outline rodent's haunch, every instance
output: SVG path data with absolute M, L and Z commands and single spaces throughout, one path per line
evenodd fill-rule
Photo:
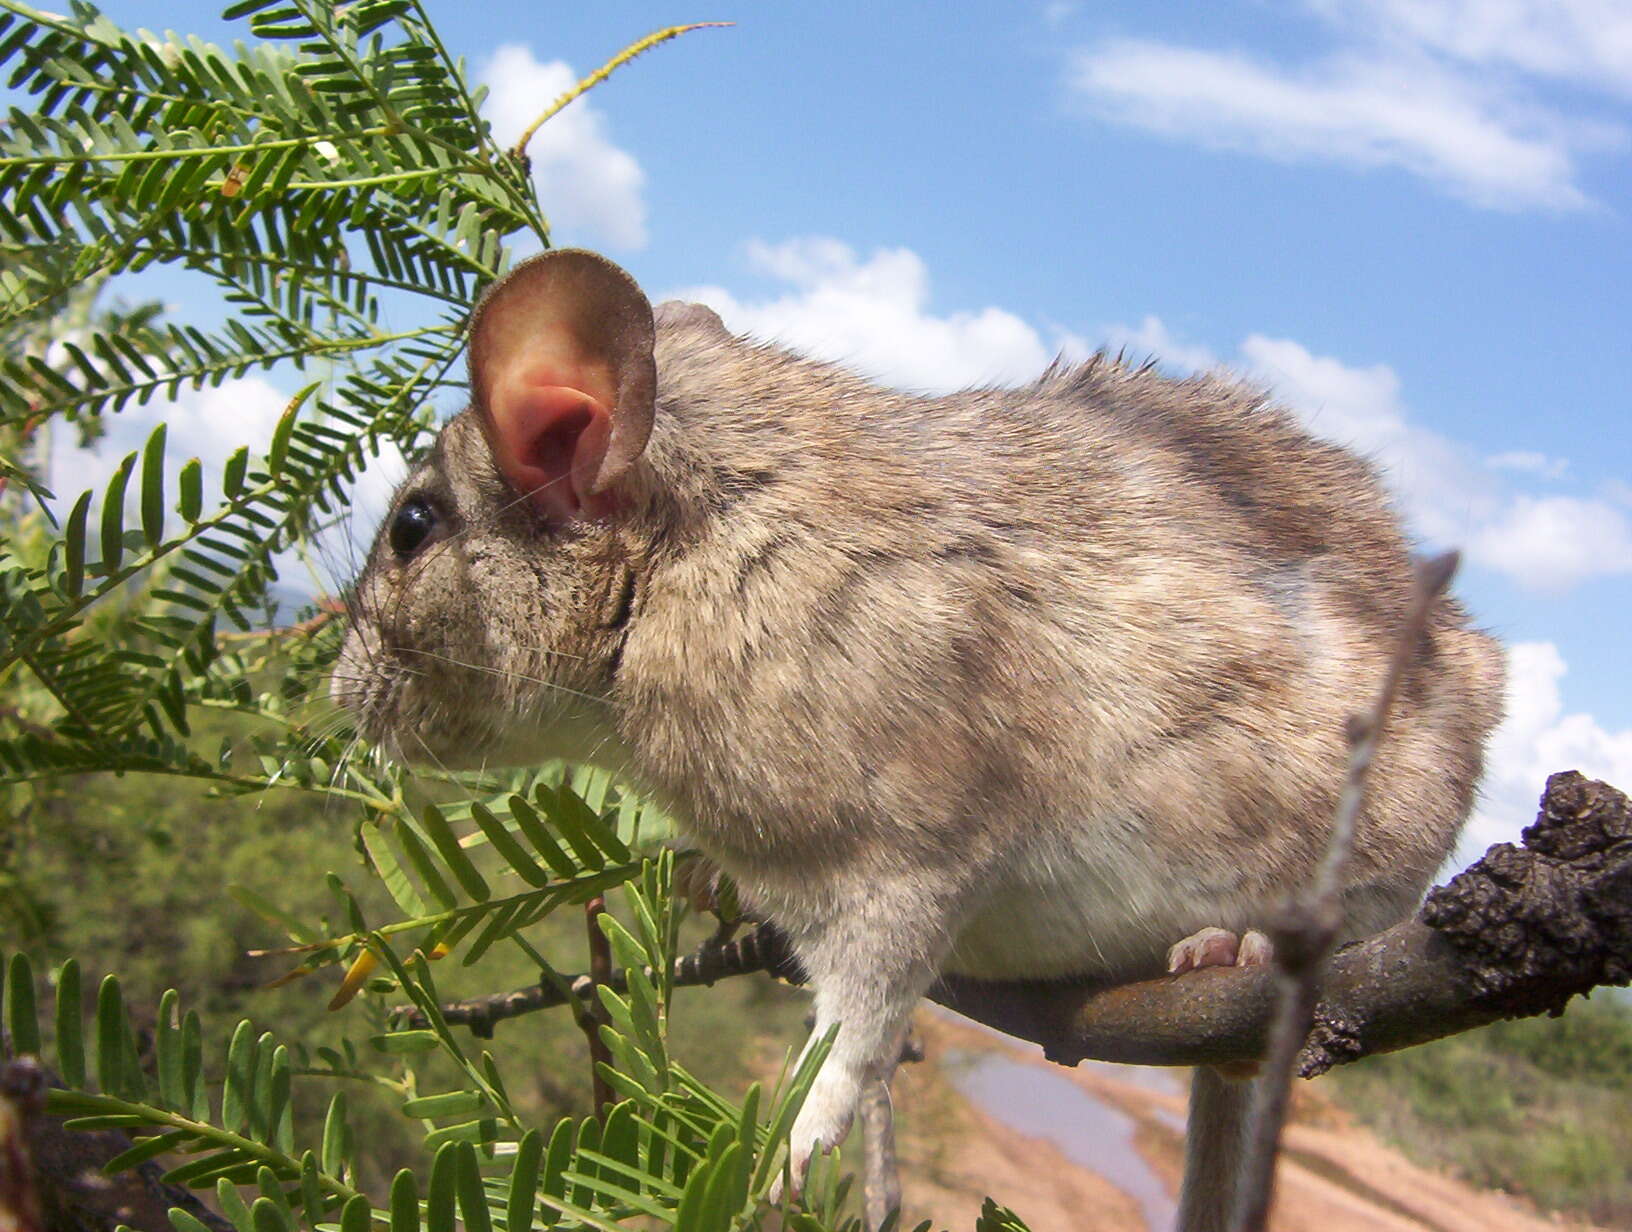
M 891 1064 L 898 1029 L 937 970 L 984 976 L 1134 978 L 1160 972 L 1170 945 L 1211 925 L 1242 933 L 1311 873 L 1323 847 L 1346 765 L 1344 721 L 1374 693 L 1411 593 L 1409 547 L 1369 465 L 1314 438 L 1257 392 L 1212 375 L 1177 381 L 1103 357 L 1051 370 L 1027 387 L 920 398 L 882 389 L 842 369 L 732 336 L 706 307 L 649 304 L 626 273 L 593 254 L 560 250 L 521 265 L 491 290 L 471 322 L 473 406 L 446 425 L 429 457 L 404 483 L 362 578 L 333 689 L 366 734 L 403 758 L 449 764 L 528 763 L 561 756 L 605 764 L 660 801 L 790 939 L 816 991 L 817 1035 L 840 1023 L 834 1048 L 793 1132 L 796 1169 L 847 1130 L 860 1086 Z M 1485 738 L 1500 717 L 1502 658 L 1449 600 L 1429 622 L 1378 755 L 1345 894 L 1349 935 L 1369 934 L 1408 913 L 1471 806 Z M 1228 1178 L 1190 1175 L 1185 1211 L 1191 1227 L 1205 1228 Z M 1209 1081 L 1203 1115 L 1222 1127 L 1242 1097 Z

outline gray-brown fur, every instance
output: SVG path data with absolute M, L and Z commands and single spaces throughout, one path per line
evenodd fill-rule
M 656 400 L 650 443 L 618 485 L 619 512 L 603 520 L 546 527 L 495 470 L 478 408 L 455 419 L 398 499 L 429 492 L 444 507 L 439 536 L 407 562 L 379 543 L 357 593 L 361 618 L 336 671 L 336 696 L 358 712 L 364 732 L 412 759 L 467 763 L 567 755 L 603 761 L 654 795 L 788 932 L 817 989 L 818 1022 L 843 1021 L 839 1042 L 795 1132 L 796 1158 L 843 1132 L 858 1084 L 885 1065 L 881 1046 L 937 968 L 988 976 L 1137 977 L 1158 972 L 1168 945 L 1208 924 L 1243 930 L 1314 870 L 1347 761 L 1342 725 L 1375 691 L 1410 590 L 1409 547 L 1369 465 L 1314 438 L 1254 390 L 1214 376 L 1177 381 L 1100 356 L 1024 387 L 923 398 L 883 390 L 843 370 L 730 336 L 709 312 L 666 305 L 656 313 Z M 1498 648 L 1447 602 L 1422 646 L 1381 749 L 1354 855 L 1348 931 L 1364 935 L 1404 915 L 1447 852 L 1472 800 L 1485 738 L 1499 717 L 1503 673 Z

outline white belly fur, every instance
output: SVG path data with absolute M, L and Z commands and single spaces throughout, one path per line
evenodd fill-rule
M 944 966 L 951 973 L 994 979 L 1048 978 L 1078 976 L 1125 979 L 1162 972 L 1167 947 L 1200 928 L 1213 925 L 1239 930 L 1257 923 L 1262 907 L 1221 886 L 1196 885 L 1193 865 L 1181 871 L 1153 859 L 1151 853 L 1121 850 L 1100 831 L 1096 840 L 1065 843 L 1024 853 L 990 883 L 992 891 L 962 929 Z

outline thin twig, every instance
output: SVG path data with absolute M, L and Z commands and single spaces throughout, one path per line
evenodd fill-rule
M 1343 872 L 1350 854 L 1367 781 L 1383 731 L 1394 704 L 1401 681 L 1418 652 L 1436 601 L 1445 592 L 1459 567 L 1460 553 L 1452 551 L 1418 562 L 1411 606 L 1398 636 L 1381 691 L 1369 716 L 1353 716 L 1347 735 L 1351 750 L 1347 777 L 1340 800 L 1329 845 L 1316 879 L 1316 900 L 1337 904 L 1343 887 Z
M 625 48 L 610 60 L 556 99 L 518 138 L 510 152 L 517 161 L 525 158 L 528 144 L 541 126 L 590 89 L 602 82 L 618 69 L 641 54 L 665 42 L 697 29 L 734 26 L 735 22 L 701 22 L 670 27 L 654 32 Z
M 859 1104 L 858 1113 L 863 1135 L 863 1192 L 865 1225 L 869 1232 L 878 1232 L 892 1213 L 900 1209 L 901 1189 L 893 1123 L 893 1113 L 889 1083 L 878 1077 L 864 1088 Z
M 6 721 L 15 725 L 26 734 L 41 739 L 54 739 L 57 734 L 53 728 L 36 722 L 23 713 L 20 707 L 10 704 L 0 705 L 0 721 Z
M 723 978 L 759 972 L 769 972 L 799 982 L 801 978 L 783 936 L 771 928 L 763 927 L 733 939 L 716 937 L 674 961 L 671 974 L 672 987 L 708 986 Z M 498 1022 L 569 1003 L 571 993 L 582 999 L 592 993 L 592 980 L 589 974 L 562 977 L 566 990 L 547 982 L 514 991 L 450 1003 L 441 1008 L 446 1022 L 464 1024 L 479 1038 L 490 1038 Z M 392 1017 L 410 1026 L 429 1026 L 420 1011 L 408 1005 L 393 1009 Z M 614 991 L 627 992 L 627 973 L 620 968 L 601 981 Z M 655 982 L 655 973 L 649 970 L 645 974 Z
M 597 986 L 609 983 L 613 974 L 610 942 L 600 927 L 599 919 L 606 911 L 604 895 L 596 895 L 584 905 L 589 950 L 591 987 L 581 1001 L 585 1016 L 578 1021 L 588 1039 L 596 1116 L 603 1117 L 615 1101 L 614 1093 L 602 1072 L 602 1065 L 612 1066 L 612 1055 L 599 1029 L 608 1022 L 608 1015 L 597 991 Z
M 36 1118 L 44 1111 L 46 1082 L 35 1057 L 0 1065 L 0 1227 L 10 1232 L 45 1232 L 44 1206 L 37 1185 L 28 1132 L 29 1121 Z
M 879 1232 L 894 1215 L 899 1217 L 902 1197 L 890 1085 L 897 1064 L 922 1061 L 924 1053 L 918 1040 L 904 1028 L 895 1046 L 896 1064 L 866 1084 L 858 1103 L 858 1118 L 862 1132 L 863 1160 L 862 1172 L 864 1221 L 867 1232 Z
M 216 641 L 223 642 L 257 640 L 281 637 L 298 637 L 309 636 L 319 631 L 338 616 L 345 614 L 345 607 L 340 601 L 327 596 L 319 596 L 316 602 L 320 609 L 316 614 L 309 618 L 291 625 L 243 631 L 234 630 L 218 633 Z
M 1348 770 L 1326 851 L 1310 895 L 1289 904 L 1271 930 L 1281 994 L 1259 1091 L 1247 1127 L 1246 1151 L 1236 1186 L 1232 1227 L 1238 1232 L 1262 1232 L 1273 1200 L 1274 1167 L 1286 1115 L 1296 1060 L 1313 1023 L 1325 961 L 1341 926 L 1343 878 L 1374 757 L 1404 675 L 1420 649 L 1434 604 L 1454 576 L 1460 557 L 1452 551 L 1418 563 L 1411 605 L 1396 640 L 1384 681 L 1369 715 L 1351 717 L 1346 734 L 1350 747 Z

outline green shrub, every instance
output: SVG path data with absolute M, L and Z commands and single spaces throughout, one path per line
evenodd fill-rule
M 1628 1089 L 1632 1082 L 1632 1009 L 1609 993 L 1574 1003 L 1561 1020 L 1530 1019 L 1505 1022 L 1429 1045 L 1378 1057 L 1333 1072 L 1341 1097 L 1364 1121 L 1416 1159 L 1448 1167 L 1477 1184 L 1521 1193 L 1545 1209 L 1584 1215 L 1608 1226 L 1632 1225 L 1632 1119 L 1627 1116 Z

